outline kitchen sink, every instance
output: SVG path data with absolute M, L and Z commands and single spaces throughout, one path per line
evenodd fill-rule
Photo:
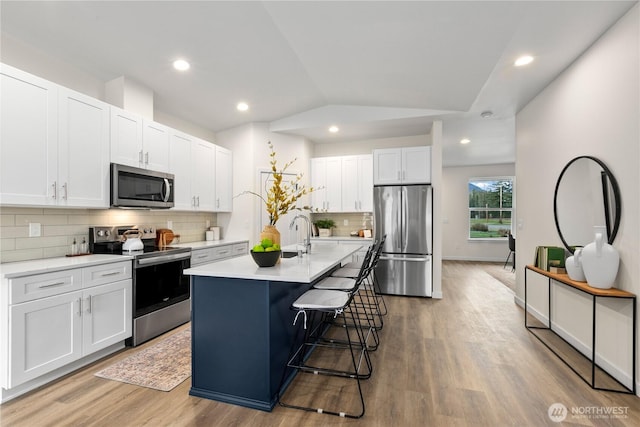
M 292 258 L 297 256 L 297 252 L 295 252 L 283 251 L 281 255 L 283 259 L 284 258 Z

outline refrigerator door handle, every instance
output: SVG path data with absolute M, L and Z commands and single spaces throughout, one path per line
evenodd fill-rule
M 387 256 L 381 255 L 379 259 L 382 260 L 396 261 L 417 262 L 421 262 L 430 261 L 430 257 L 399 257 Z

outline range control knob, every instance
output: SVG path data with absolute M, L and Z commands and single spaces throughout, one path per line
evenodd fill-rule
M 103 230 L 98 230 L 97 233 L 98 236 L 101 237 L 105 236 L 105 231 Z
M 109 236 L 111 235 L 111 231 L 109 230 L 105 230 L 104 233 L 105 233 L 104 235 L 108 237 Z

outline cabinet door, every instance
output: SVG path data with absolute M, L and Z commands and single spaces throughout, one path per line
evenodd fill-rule
M 191 153 L 194 142 L 194 137 L 174 131 L 170 133 L 170 141 L 169 172 L 174 174 L 174 209 L 179 210 L 191 210 L 194 208 L 192 194 L 192 166 L 191 161 L 192 157 Z
M 111 162 L 136 167 L 143 167 L 144 163 L 144 155 L 142 143 L 142 118 L 137 115 L 115 107 L 111 105 L 111 132 L 110 136 L 111 150 Z
M 82 303 L 83 313 L 83 355 L 87 355 L 128 338 L 132 335 L 132 283 L 130 279 L 98 286 L 84 290 Z
M 78 207 L 109 208 L 109 105 L 87 96 L 64 88 L 60 88 L 59 105 L 59 138 L 58 165 L 59 205 Z
M 10 320 L 9 364 L 10 368 L 6 388 L 12 388 L 74 361 L 80 358 L 82 354 L 82 324 L 80 308 L 82 292 L 77 291 L 10 306 L 9 312 Z
M 216 146 L 215 160 L 216 164 L 215 169 L 215 183 L 216 187 L 215 194 L 216 211 L 223 212 L 232 212 L 232 187 L 233 176 L 232 161 L 233 163 L 231 151 L 222 147 Z
M 192 174 L 192 196 L 194 201 L 195 209 L 206 211 L 215 211 L 215 145 L 202 140 L 196 140 L 193 146 L 192 156 L 194 176 Z
M 419 147 L 408 147 L 402 149 L 402 157 L 403 171 L 402 173 L 403 183 L 408 184 L 423 184 L 431 182 L 431 147 L 427 146 L 423 146 Z
M 402 160 L 401 149 L 397 149 L 384 149 L 374 150 L 373 156 L 374 160 L 374 185 L 384 185 L 401 183 L 402 177 L 401 178 Z
M 311 205 L 313 209 L 326 210 L 326 189 L 325 185 L 326 177 L 326 162 L 325 158 L 311 158 L 311 186 L 315 189 L 311 194 Z
M 0 113 L 0 203 L 5 204 L 40 205 L 57 204 L 57 85 L 16 69 L 2 64 L 0 70 L 0 85 L 2 89 Z
M 358 210 L 364 212 L 373 212 L 373 155 L 364 155 L 362 156 L 358 156 L 358 179 L 357 183 L 358 187 Z M 345 181 L 343 177 L 343 182 Z
M 359 172 L 358 168 L 359 160 L 358 156 L 346 156 L 342 158 L 342 186 L 341 190 L 342 196 L 342 211 L 347 212 L 354 212 L 359 211 Z
M 326 166 L 326 179 L 325 183 L 326 189 L 326 196 L 327 212 L 342 212 L 342 165 L 340 157 L 332 157 L 327 159 Z
M 143 120 L 143 167 L 154 171 L 169 172 L 169 129 L 165 126 L 155 122 Z

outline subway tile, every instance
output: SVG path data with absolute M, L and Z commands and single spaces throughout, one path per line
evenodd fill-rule
M 0 210 L 2 214 L 22 214 L 31 215 L 29 214 L 38 215 L 43 215 L 43 208 L 14 207 L 9 207 L 1 206 Z
M 26 261 L 24 260 L 43 259 L 43 249 L 28 249 L 26 250 L 18 250 L 12 251 L 0 252 L 0 262 L 4 263 L 9 262 Z
M 28 226 L 9 226 L 7 227 L 3 227 L 0 231 L 0 236 L 3 238 L 9 238 L 28 237 Z
M 43 258 L 63 257 L 64 256 L 70 253 L 70 247 L 66 245 L 64 246 L 59 246 L 47 248 L 43 248 Z
M 2 213 L 4 214 L 0 214 L 0 227 L 11 226 L 15 225 L 15 215 L 11 214 L 6 214 Z
M 15 221 L 17 225 L 28 225 L 28 223 L 40 223 L 43 225 L 62 225 L 67 224 L 67 215 L 57 215 L 46 214 L 42 215 L 15 215 Z
M 28 249 L 42 248 L 58 246 L 67 246 L 67 236 L 55 236 L 53 237 L 22 238 L 15 239 L 15 245 L 17 250 Z
M 15 240 L 17 239 L 0 239 L 0 251 L 6 251 L 15 250 Z

